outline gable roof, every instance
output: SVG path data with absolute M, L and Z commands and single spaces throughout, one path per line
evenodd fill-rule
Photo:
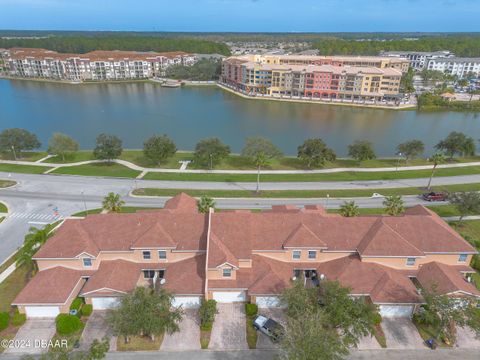
M 198 212 L 197 203 L 196 199 L 182 192 L 165 202 L 164 208 L 173 212 L 188 212 L 192 213 Z
M 131 249 L 140 248 L 176 248 L 177 244 L 172 238 L 164 229 L 162 225 L 158 222 L 155 222 L 152 226 L 145 231 L 132 245 Z
M 480 293 L 473 284 L 467 282 L 460 272 L 456 267 L 437 262 L 429 262 L 429 263 L 422 265 L 417 275 L 418 280 L 423 287 L 431 290 L 435 287 L 436 291 L 442 294 L 450 294 L 460 292 L 480 297 Z
M 373 225 L 365 235 L 359 244 L 357 248 L 358 251 L 361 256 L 423 256 L 424 253 L 411 244 L 383 221 L 383 218 L 378 218 Z
M 209 252 L 208 267 L 211 268 L 217 267 L 226 263 L 238 267 L 238 259 L 222 241 L 212 232 L 210 236 L 209 248 Z
M 304 224 L 300 223 L 288 236 L 283 244 L 283 248 L 291 248 L 295 247 L 300 248 L 305 248 L 309 247 L 314 248 L 327 248 L 327 244 L 323 241 L 315 234 Z
M 20 292 L 12 303 L 12 305 L 39 304 L 64 304 L 68 299 L 83 276 L 91 274 L 91 271 L 81 271 L 60 266 L 40 271 L 34 276 Z

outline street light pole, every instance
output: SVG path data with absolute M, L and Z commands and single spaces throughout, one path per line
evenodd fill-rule
M 88 214 L 88 212 L 85 199 L 84 195 L 84 191 L 81 192 L 81 193 L 84 206 L 84 209 L 87 216 Z
M 402 155 L 403 155 L 401 152 L 397 154 L 398 156 L 396 170 L 398 173 L 399 163 Z

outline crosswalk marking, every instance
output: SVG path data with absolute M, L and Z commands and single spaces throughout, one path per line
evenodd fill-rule
M 60 216 L 56 216 L 52 214 L 33 213 L 17 212 L 12 212 L 9 216 L 10 218 L 23 219 L 42 220 L 47 221 L 51 221 L 56 220 L 61 218 Z

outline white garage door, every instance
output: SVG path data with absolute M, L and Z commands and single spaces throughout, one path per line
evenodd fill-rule
M 413 310 L 414 306 L 391 306 L 381 305 L 379 308 L 379 312 L 382 317 L 411 317 Z
M 112 308 L 118 305 L 118 297 L 99 297 L 97 298 L 92 298 L 92 305 L 94 310 L 103 310 Z
M 182 306 L 184 309 L 187 308 L 198 308 L 200 305 L 201 300 L 199 296 L 178 296 L 176 297 L 175 297 L 172 305 L 176 307 Z
M 243 302 L 246 300 L 246 296 L 244 291 L 227 291 L 223 292 L 219 291 L 215 291 L 214 293 L 213 291 L 213 299 L 217 301 L 218 302 L 230 303 L 231 302 Z
M 58 306 L 26 306 L 25 309 L 26 315 L 28 318 L 39 317 L 56 317 L 60 312 L 60 310 Z
M 258 298 L 257 296 L 255 301 L 257 305 L 259 308 L 263 308 L 280 307 L 280 302 L 278 297 L 274 296 L 259 296 Z

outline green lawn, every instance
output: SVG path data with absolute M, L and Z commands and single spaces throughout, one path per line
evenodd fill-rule
M 44 166 L 23 165 L 5 164 L 0 164 L 0 172 L 24 173 L 35 174 L 41 174 L 50 169 L 50 167 Z
M 0 213 L 7 213 L 8 211 L 8 209 L 4 203 L 0 202 Z
M 59 168 L 51 173 L 58 174 L 74 175 L 93 176 L 99 176 L 118 177 L 133 178 L 137 177 L 140 173 L 139 171 L 133 170 L 118 164 L 113 163 L 109 164 L 103 163 L 98 163 L 94 164 L 90 164 L 78 166 L 65 167 Z
M 410 170 L 412 171 L 370 172 L 361 172 L 349 171 L 337 173 L 318 173 L 296 174 L 261 174 L 261 182 L 283 182 L 306 181 L 355 181 L 378 180 L 392 180 L 418 178 L 427 178 L 431 175 L 431 170 Z M 209 173 L 205 174 L 185 173 L 160 173 L 150 172 L 145 175 L 144 179 L 151 180 L 193 181 L 208 181 L 231 182 L 256 182 L 257 174 L 221 174 Z M 435 177 L 465 175 L 480 174 L 480 166 L 474 166 L 470 167 L 459 168 L 437 169 Z
M 117 345 L 117 351 L 157 351 L 159 350 L 163 340 L 163 335 L 155 337 L 155 341 L 151 341 L 151 339 L 147 337 L 141 336 L 134 336 L 130 338 L 130 342 L 126 344 L 122 338 L 119 338 Z
M 33 162 L 41 159 L 48 155 L 46 152 L 34 152 L 26 151 L 19 154 L 17 154 L 17 160 L 20 161 L 31 161 Z M 12 153 L 10 152 L 0 152 L 0 160 L 15 160 Z
M 125 206 L 121 208 L 120 213 L 134 213 L 138 211 L 139 210 L 152 210 L 159 209 L 159 207 L 139 207 Z M 99 209 L 92 209 L 87 211 L 83 211 L 76 213 L 70 216 L 82 217 L 86 216 L 90 214 L 98 214 L 102 212 L 102 208 L 97 208 Z
M 14 181 L 4 180 L 0 180 L 0 188 L 4 188 L 12 186 L 16 184 L 16 182 Z
M 222 197 L 235 198 L 243 197 L 248 198 L 313 198 L 324 198 L 328 195 L 332 198 L 369 197 L 374 193 L 379 193 L 386 196 L 393 195 L 418 195 L 426 191 L 425 190 L 414 188 L 371 189 L 367 190 L 360 189 L 338 190 L 296 190 L 262 191 L 258 194 L 253 191 L 243 190 L 201 190 L 179 189 L 140 188 L 133 191 L 134 195 L 153 196 L 174 196 L 181 192 L 184 192 L 192 196 L 199 197 L 205 195 L 220 198 Z M 442 191 L 480 191 L 480 184 L 462 184 L 458 185 L 446 186 L 435 188 L 435 190 Z
M 369 168 L 406 166 L 427 165 L 431 165 L 431 163 L 425 159 L 418 159 L 410 160 L 407 164 L 404 159 L 399 161 L 398 158 L 386 158 L 370 160 L 359 162 L 352 159 L 341 158 L 333 162 L 328 162 L 324 168 L 331 168 L 346 167 L 350 168 L 361 167 L 365 167 Z M 144 167 L 165 168 L 180 168 L 179 160 L 193 160 L 193 152 L 184 151 L 180 151 L 163 163 L 157 165 L 145 157 L 142 150 L 124 150 L 119 158 Z M 255 166 L 246 158 L 239 155 L 230 155 L 225 159 L 218 163 L 214 163 L 214 168 L 228 170 L 255 170 Z M 281 158 L 272 160 L 270 165 L 265 169 L 278 170 L 293 170 L 306 169 L 306 165 L 296 157 L 283 157 Z M 68 156 L 64 159 L 58 156 L 46 160 L 45 163 L 70 163 L 90 160 L 94 160 L 93 154 L 92 150 L 83 150 Z M 450 163 L 460 163 L 480 161 L 480 156 L 454 158 Z M 192 169 L 208 169 L 209 164 L 197 164 L 193 162 L 188 167 Z
M 24 265 L 19 267 L 8 277 L 0 284 L 0 312 L 9 312 L 11 303 L 19 293 L 25 286 L 29 280 L 30 270 L 27 266 Z

